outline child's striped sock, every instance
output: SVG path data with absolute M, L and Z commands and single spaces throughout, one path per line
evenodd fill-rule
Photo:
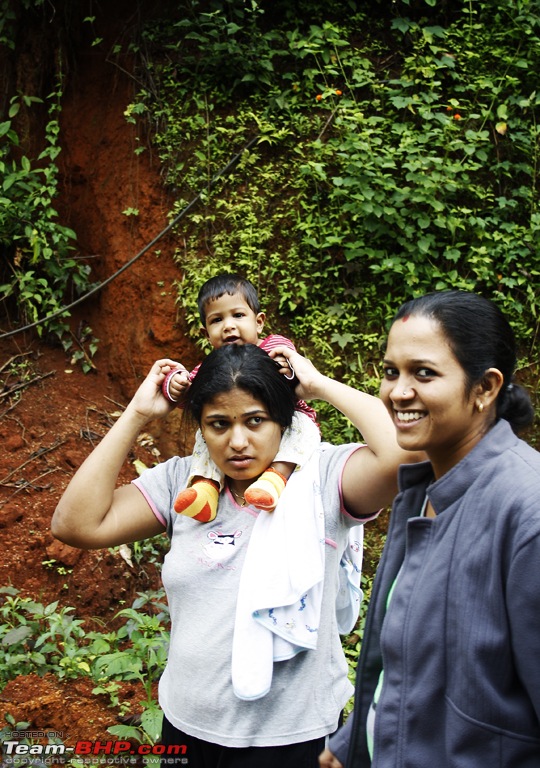
M 256 481 L 249 486 L 244 495 L 246 502 L 255 507 L 270 512 L 274 510 L 278 502 L 279 498 L 285 487 L 287 480 L 284 476 L 272 467 L 269 467 Z
M 204 478 L 193 481 L 192 485 L 179 493 L 174 503 L 174 508 L 177 513 L 186 515 L 200 522 L 209 522 L 215 519 L 217 512 L 219 493 L 219 485 L 215 481 Z

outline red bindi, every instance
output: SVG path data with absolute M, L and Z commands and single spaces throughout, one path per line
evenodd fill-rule
M 406 315 L 402 318 L 402 322 L 404 323 L 409 319 L 410 315 Z

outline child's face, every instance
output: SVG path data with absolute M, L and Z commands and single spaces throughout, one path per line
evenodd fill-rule
M 213 348 L 217 349 L 226 344 L 257 344 L 264 325 L 265 315 L 261 312 L 257 314 L 251 309 L 240 292 L 232 295 L 225 294 L 217 299 L 209 301 L 205 306 L 206 322 L 203 331 Z

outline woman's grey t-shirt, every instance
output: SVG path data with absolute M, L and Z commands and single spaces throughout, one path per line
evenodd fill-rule
M 172 626 L 168 662 L 159 684 L 159 702 L 168 720 L 181 731 L 207 741 L 233 747 L 282 745 L 318 738 L 335 731 L 340 713 L 354 689 L 347 678 L 348 667 L 342 649 L 335 616 L 339 563 L 351 526 L 360 523 L 344 511 L 341 496 L 341 475 L 347 459 L 359 445 L 334 446 L 323 444 L 320 455 L 320 478 L 325 520 L 325 576 L 322 612 L 316 650 L 298 653 L 293 659 L 275 663 L 271 689 L 265 697 L 245 702 L 234 695 L 231 679 L 231 655 L 237 592 L 246 550 L 258 512 L 255 508 L 238 506 L 227 489 L 221 494 L 217 517 L 212 523 L 202 524 L 174 511 L 173 504 L 178 492 L 185 488 L 190 472 L 190 458 L 173 458 L 143 473 L 134 483 L 142 491 L 157 517 L 165 522 L 171 540 L 170 549 L 165 558 L 162 575 L 170 609 Z

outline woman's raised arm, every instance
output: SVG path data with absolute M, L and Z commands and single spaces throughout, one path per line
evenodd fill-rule
M 163 526 L 156 518 L 140 491 L 133 485 L 116 487 L 121 468 L 138 435 L 150 420 L 167 415 L 173 407 L 161 394 L 161 385 L 168 372 L 179 364 L 169 359 L 161 359 L 156 362 L 121 416 L 76 472 L 60 500 L 51 521 L 51 530 L 54 536 L 67 544 L 84 549 L 104 548 L 153 536 L 163 531 Z
M 405 451 L 398 446 L 395 429 L 389 414 L 381 400 L 321 374 L 308 359 L 285 347 L 277 347 L 269 354 L 285 356 L 300 382 L 295 390 L 299 397 L 307 400 L 318 399 L 328 402 L 346 416 L 361 433 L 367 447 L 351 454 L 345 466 L 342 481 L 342 490 L 345 507 L 352 516 L 366 516 L 391 503 L 397 491 L 397 469 L 400 464 L 417 462 L 426 458 L 423 453 Z

